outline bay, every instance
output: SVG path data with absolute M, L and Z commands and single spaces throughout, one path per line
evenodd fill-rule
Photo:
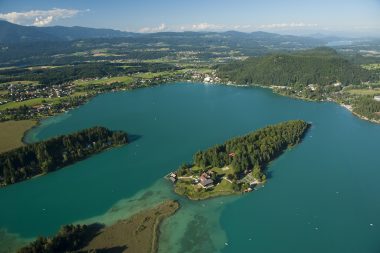
M 309 102 L 279 96 L 266 89 L 183 83 L 177 83 L 149 88 L 100 95 L 81 107 L 64 114 L 45 120 L 25 137 L 30 142 L 36 141 L 98 125 L 117 130 L 123 130 L 132 135 L 133 141 L 124 147 L 109 150 L 56 172 L 21 183 L 0 189 L 1 206 L 0 211 L 0 252 L 6 252 L 36 236 L 53 234 L 61 225 L 74 222 L 78 223 L 99 221 L 108 224 L 154 205 L 167 198 L 179 199 L 182 207 L 176 214 L 164 222 L 160 239 L 160 252 L 241 252 L 245 251 L 272 252 L 379 252 L 380 201 L 377 196 L 380 192 L 380 157 L 378 153 L 380 146 L 380 126 L 359 119 L 337 104 Z M 174 194 L 169 183 L 162 178 L 165 174 L 191 159 L 194 153 L 238 135 L 242 135 L 266 125 L 290 119 L 302 119 L 312 123 L 312 127 L 302 143 L 284 154 L 270 165 L 270 178 L 265 186 L 254 193 L 202 201 L 189 201 Z

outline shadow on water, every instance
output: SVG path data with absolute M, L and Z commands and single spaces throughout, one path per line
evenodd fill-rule
M 130 134 L 128 134 L 128 142 L 131 143 L 132 143 L 140 139 L 141 137 L 142 139 L 142 135 Z
M 126 246 L 116 246 L 116 247 L 100 249 L 95 249 L 97 250 L 93 252 L 100 253 L 121 253 L 125 251 L 128 247 Z M 78 253 L 84 253 L 89 251 L 81 251 Z
M 273 178 L 273 173 L 275 172 L 271 171 L 268 171 L 268 169 L 265 173 L 267 179 L 269 179 Z

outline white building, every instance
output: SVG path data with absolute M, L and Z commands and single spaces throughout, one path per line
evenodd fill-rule
M 204 82 L 207 82 L 205 83 L 210 82 L 212 81 L 211 77 L 207 76 L 204 78 Z
M 379 101 L 380 103 L 380 96 L 374 96 L 374 100 L 377 101 Z

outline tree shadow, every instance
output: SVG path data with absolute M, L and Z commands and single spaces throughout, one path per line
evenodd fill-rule
M 142 135 L 132 134 L 128 134 L 128 143 L 132 143 L 140 139 L 141 137 L 142 139 Z
M 265 174 L 267 179 L 269 179 L 273 178 L 273 173 L 275 172 L 271 171 L 266 171 Z
M 115 247 L 99 249 L 95 249 L 87 251 L 81 251 L 77 253 L 80 253 L 111 253 L 121 253 L 127 249 L 128 248 L 125 244 L 124 246 L 115 246 Z
M 83 236 L 82 248 L 88 245 L 93 238 L 94 238 L 101 233 L 101 231 L 105 226 L 104 224 L 98 223 L 92 223 L 94 224 L 87 225 L 87 227 Z

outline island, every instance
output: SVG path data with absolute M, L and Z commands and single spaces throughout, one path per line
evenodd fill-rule
M 103 127 L 93 127 L 84 130 L 66 135 L 59 136 L 48 140 L 23 146 L 4 153 L 0 153 L 0 186 L 4 186 L 16 183 L 30 178 L 39 175 L 45 174 L 56 170 L 84 159 L 92 155 L 100 152 L 106 149 L 117 146 L 126 144 L 128 141 L 128 135 L 120 131 L 112 131 Z
M 279 124 L 271 125 L 265 127 L 243 136 L 234 138 L 229 140 L 223 144 L 215 146 L 204 151 L 197 152 L 194 156 L 192 164 L 184 164 L 178 170 L 166 176 L 173 182 L 175 192 L 181 195 L 187 196 L 189 199 L 198 200 L 219 196 L 248 192 L 252 191 L 256 185 L 264 183 L 267 179 L 266 171 L 268 164 L 280 155 L 286 150 L 300 143 L 307 130 L 311 125 L 305 121 L 299 120 L 290 120 Z
M 56 252 L 123 252 L 146 253 L 155 253 L 158 249 L 158 239 L 160 231 L 160 224 L 166 218 L 174 214 L 180 207 L 178 202 L 173 200 L 168 200 L 151 209 L 144 210 L 126 219 L 119 221 L 112 225 L 108 226 L 98 223 L 86 225 L 66 225 L 62 227 L 56 235 L 49 237 L 39 237 L 28 245 L 18 250 L 18 253 L 30 253 L 37 252 L 41 253 Z

